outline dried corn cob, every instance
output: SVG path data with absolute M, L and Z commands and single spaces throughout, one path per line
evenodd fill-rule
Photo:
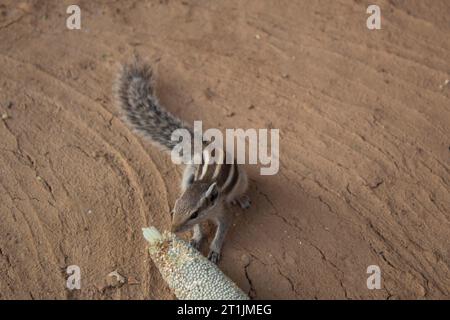
M 142 228 L 144 237 L 150 244 L 149 249 L 150 255 L 163 277 L 178 299 L 197 300 L 246 300 L 250 298 L 240 289 L 225 275 L 221 272 L 219 268 L 186 242 L 178 238 L 173 233 L 165 232 L 161 235 L 156 228 Z

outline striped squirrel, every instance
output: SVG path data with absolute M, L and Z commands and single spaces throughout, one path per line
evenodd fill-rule
M 207 220 L 212 222 L 217 226 L 215 235 L 211 243 L 208 257 L 214 264 L 218 262 L 226 233 L 230 226 L 232 219 L 232 215 L 229 211 L 229 206 L 238 204 L 243 208 L 248 208 L 250 204 L 250 199 L 245 193 L 248 183 L 247 176 L 242 166 L 238 166 L 235 159 L 230 165 L 225 162 L 226 155 L 224 151 L 219 151 L 219 161 L 211 163 L 209 154 L 206 150 L 202 152 L 202 164 L 189 164 L 185 167 L 181 184 L 181 194 L 177 200 L 171 213 L 172 217 L 171 228 L 172 232 L 183 232 L 193 228 L 191 244 L 198 249 L 204 236 L 201 224 Z M 134 63 L 123 65 L 119 78 L 116 94 L 119 106 L 125 117 L 125 121 L 134 129 L 148 138 L 166 151 L 171 151 L 178 142 L 171 140 L 172 131 L 184 127 L 193 137 L 193 131 L 180 120 L 163 108 L 158 101 L 154 93 L 151 67 L 136 59 Z

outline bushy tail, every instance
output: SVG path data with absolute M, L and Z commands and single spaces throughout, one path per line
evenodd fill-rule
M 137 57 L 135 62 L 123 66 L 120 74 L 117 92 L 117 97 L 119 101 L 119 105 L 128 123 L 136 130 L 149 138 L 169 151 L 179 142 L 171 140 L 172 132 L 177 129 L 184 128 L 190 131 L 192 136 L 192 130 L 184 125 L 181 120 L 177 118 L 163 108 L 154 95 L 152 84 L 152 71 L 150 66 L 143 63 Z

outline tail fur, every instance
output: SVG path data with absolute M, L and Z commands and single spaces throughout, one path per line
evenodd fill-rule
M 152 70 L 150 66 L 140 61 L 137 57 L 134 62 L 123 66 L 119 78 L 117 92 L 117 96 L 120 108 L 130 126 L 164 148 L 169 152 L 179 142 L 171 140 L 172 131 L 182 128 L 189 130 L 192 137 L 192 132 L 190 128 L 184 125 L 182 121 L 167 111 L 159 104 L 158 100 L 154 94 L 152 83 Z

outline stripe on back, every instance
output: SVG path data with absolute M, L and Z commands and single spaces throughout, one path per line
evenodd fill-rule
M 238 167 L 236 161 L 231 164 L 226 163 L 225 159 L 226 155 L 223 151 L 220 150 L 220 156 L 217 163 L 215 162 L 208 164 L 211 157 L 205 149 L 202 154 L 202 164 L 197 165 L 195 176 L 195 181 L 201 181 L 209 183 L 215 181 L 216 181 L 219 188 L 222 192 L 227 193 L 231 192 L 237 184 L 239 179 L 239 172 Z M 211 155 L 214 156 L 214 153 Z

